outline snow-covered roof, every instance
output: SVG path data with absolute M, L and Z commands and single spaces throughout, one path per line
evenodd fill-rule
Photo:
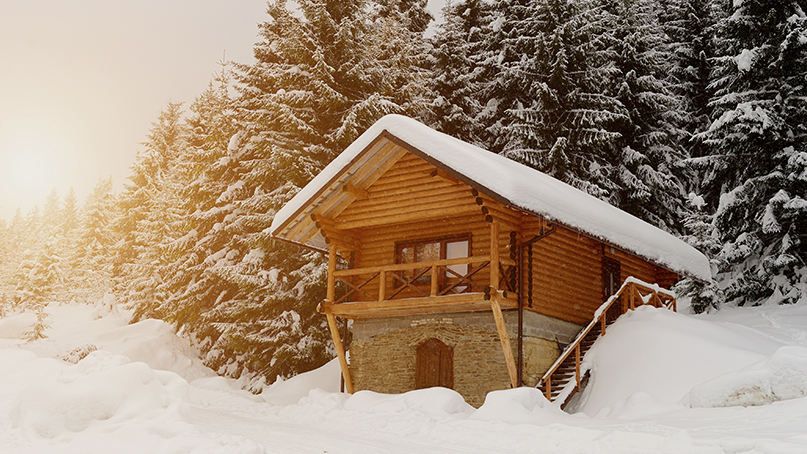
M 711 280 L 710 266 L 705 256 L 682 240 L 603 201 L 543 173 L 501 156 L 434 130 L 415 120 L 401 115 L 388 115 L 379 120 L 359 137 L 277 213 L 270 228 L 273 236 L 319 249 L 327 249 L 324 239 L 310 220 L 311 213 L 328 216 L 327 208 L 345 206 L 333 198 L 350 197 L 341 189 L 347 184 L 362 187 L 355 174 L 368 179 L 367 172 L 357 172 L 364 166 L 381 166 L 386 159 L 395 159 L 395 148 L 389 145 L 394 143 L 444 170 L 452 176 L 509 207 L 553 221 L 636 255 L 677 273 L 706 281 Z

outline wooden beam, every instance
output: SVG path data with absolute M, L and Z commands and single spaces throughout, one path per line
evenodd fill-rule
M 329 251 L 328 269 L 327 290 L 327 299 L 322 306 L 325 312 L 329 327 L 340 364 L 340 368 L 344 379 L 347 392 L 353 394 L 353 386 L 350 374 L 343 342 L 336 323 L 335 317 L 331 309 L 332 304 L 335 300 L 335 277 L 337 254 L 335 245 L 331 245 Z
M 438 177 L 448 181 L 454 184 L 459 184 L 460 181 L 443 170 L 439 169 L 440 168 L 435 168 L 428 174 L 433 177 Z
M 354 221 L 346 222 L 337 221 L 337 227 L 344 230 L 402 223 L 413 221 L 432 219 L 444 219 L 459 215 L 471 214 L 477 212 L 473 206 L 460 206 L 452 208 L 433 209 L 433 207 L 420 211 L 416 211 L 380 217 L 358 219 Z
M 328 266 L 327 287 L 326 298 L 329 303 L 333 303 L 335 300 L 336 273 L 337 253 L 336 245 L 334 244 L 329 245 Z
M 511 348 L 510 343 L 502 313 L 498 295 L 492 293 L 490 303 L 498 333 L 501 342 L 505 360 L 510 378 L 512 388 L 517 388 L 519 385 L 517 381 L 517 370 Z
M 491 308 L 489 301 L 484 301 L 484 294 L 480 292 L 440 296 L 407 298 L 379 301 L 347 302 L 332 305 L 331 310 L 335 316 L 353 319 L 367 319 L 409 315 L 420 315 L 468 312 L 489 312 Z M 508 298 L 499 298 L 500 307 L 505 307 L 509 309 L 516 309 L 518 303 L 510 298 L 514 296 L 508 293 Z
M 323 229 L 321 231 L 327 244 L 335 243 L 340 249 L 352 251 L 357 251 L 361 249 L 361 241 L 352 236 L 336 230 L 329 230 Z
M 353 394 L 354 390 L 351 376 L 349 371 L 349 367 L 346 358 L 346 354 L 343 343 L 336 324 L 335 316 L 329 311 L 326 314 L 329 327 L 338 357 L 343 378 L 345 382 L 345 388 L 348 394 Z
M 440 266 L 447 266 L 461 264 L 477 264 L 491 260 L 486 256 L 474 256 L 470 257 L 462 257 L 451 259 L 444 259 L 433 261 L 429 261 L 409 263 L 386 265 L 362 268 L 356 268 L 336 271 L 335 275 L 340 277 L 345 276 L 367 274 L 371 274 L 383 271 L 401 271 L 426 268 L 431 267 L 435 265 Z
M 494 290 L 498 290 L 499 276 L 499 243 L 498 239 L 499 233 L 499 223 L 494 221 L 490 223 L 490 285 Z
M 358 200 L 367 199 L 369 196 L 368 191 L 346 183 L 342 187 L 342 191 L 354 197 Z

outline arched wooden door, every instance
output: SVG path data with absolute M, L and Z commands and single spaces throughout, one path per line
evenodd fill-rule
M 453 348 L 447 345 L 438 339 L 431 338 L 418 345 L 416 352 L 416 389 L 440 386 L 453 389 Z

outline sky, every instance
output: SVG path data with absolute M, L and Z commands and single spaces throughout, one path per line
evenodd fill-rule
M 223 58 L 246 63 L 252 62 L 252 45 L 257 41 L 258 23 L 265 15 L 265 0 L 148 0 L 126 1 L 98 0 L 0 0 L 0 219 L 10 220 L 18 206 L 25 215 L 35 204 L 41 206 L 53 188 L 63 197 L 74 186 L 81 204 L 100 178 L 112 177 L 119 189 L 129 174 L 129 168 L 158 113 L 169 101 L 190 103 L 208 84 Z
M 266 0 L 0 0 L 0 220 L 10 221 L 18 207 L 25 216 L 36 204 L 41 208 L 49 193 L 55 188 L 61 199 L 73 187 L 81 205 L 101 178 L 112 178 L 119 191 L 126 181 L 132 164 L 160 110 L 170 102 L 182 102 L 187 108 L 208 85 L 223 59 L 244 63 L 253 63 L 252 45 L 258 40 L 258 23 L 264 21 Z

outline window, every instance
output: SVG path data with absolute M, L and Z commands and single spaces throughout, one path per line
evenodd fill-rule
M 470 235 L 457 236 L 413 242 L 401 243 L 397 244 L 396 263 L 414 263 L 434 261 L 448 259 L 470 257 Z M 460 264 L 447 266 L 448 271 L 441 269 L 440 278 L 443 282 L 455 280 L 468 272 L 468 264 Z M 406 270 L 401 273 L 402 278 L 411 279 L 419 274 L 423 269 Z M 415 284 L 429 284 L 432 280 L 429 272 L 415 279 Z

